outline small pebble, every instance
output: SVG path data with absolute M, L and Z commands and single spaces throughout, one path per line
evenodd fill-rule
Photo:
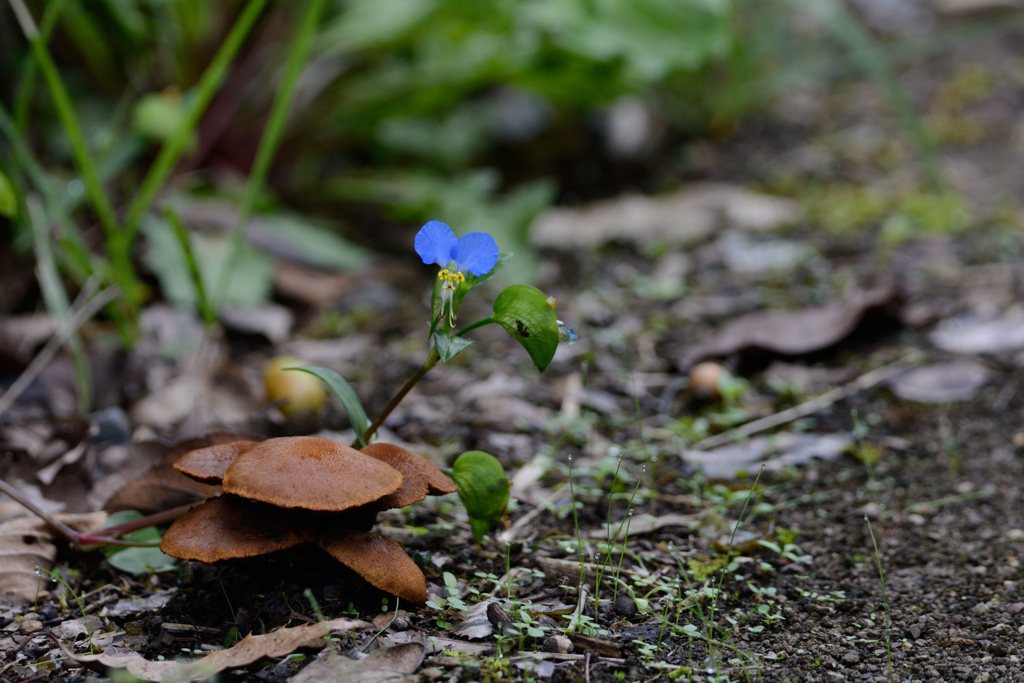
M 848 665 L 856 665 L 859 661 L 859 654 L 854 650 L 848 650 L 842 654 L 841 659 L 841 663 Z
M 561 635 L 552 635 L 545 638 L 542 644 L 542 650 L 546 652 L 564 654 L 572 653 L 573 647 L 572 641 L 568 637 Z
M 638 611 L 635 601 L 627 595 L 621 595 L 616 598 L 614 605 L 614 612 L 619 616 L 628 619 L 634 617 Z
M 43 628 L 42 622 L 38 619 L 31 617 L 23 619 L 19 625 L 18 629 L 20 633 L 26 635 L 38 632 Z
M 921 625 L 917 624 L 913 624 L 908 628 L 908 632 L 912 640 L 917 640 L 921 637 L 923 630 Z

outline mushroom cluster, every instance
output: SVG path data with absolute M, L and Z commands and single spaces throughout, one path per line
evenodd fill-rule
M 238 441 L 190 451 L 174 464 L 175 469 L 202 483 L 221 484 L 225 494 L 207 500 L 173 523 L 162 539 L 160 550 L 173 557 L 210 563 L 228 559 L 253 557 L 305 544 L 317 545 L 378 588 L 417 604 L 426 601 L 425 577 L 420 569 L 393 539 L 368 532 L 381 510 L 403 507 L 426 497 L 456 492 L 456 486 L 447 476 L 419 455 L 397 446 L 377 442 L 357 450 L 327 439 L 315 437 L 283 437 L 258 442 Z

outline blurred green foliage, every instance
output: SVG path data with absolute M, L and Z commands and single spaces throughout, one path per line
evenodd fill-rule
M 323 14 L 302 11 L 312 3 L 269 3 L 264 0 L 13 0 L 0 4 L 0 69 L 14 78 L 0 80 L 0 179 L 0 211 L 16 225 L 16 243 L 28 249 L 33 242 L 24 207 L 26 194 L 39 194 L 47 210 L 60 269 L 76 281 L 143 263 L 177 303 L 196 302 L 195 285 L 166 274 L 186 267 L 155 202 L 228 201 L 241 216 L 314 215 L 321 219 L 304 232 L 305 254 L 319 254 L 324 229 L 376 248 L 407 248 L 410 227 L 440 217 L 461 233 L 478 229 L 494 234 L 503 249 L 517 251 L 513 276 L 521 279 L 532 264 L 524 233 L 534 217 L 555 200 L 597 196 L 617 193 L 628 187 L 658 187 L 653 169 L 686 165 L 672 148 L 693 134 L 728 135 L 740 118 L 796 86 L 859 71 L 875 79 L 926 167 L 934 167 L 934 144 L 895 78 L 894 60 L 940 48 L 956 37 L 937 35 L 880 44 L 840 0 L 808 4 L 785 0 L 328 0 Z M 876 224 L 896 211 L 912 229 L 959 230 L 964 214 L 936 185 L 920 200 L 880 196 L 872 190 L 838 187 L 811 196 L 812 213 L 836 232 Z M 660 134 L 654 152 L 621 159 L 608 145 L 611 114 L 625 100 L 642 103 Z M 192 236 L 181 244 L 198 245 L 196 270 L 215 291 L 226 287 L 209 262 L 250 262 L 251 253 L 225 244 L 226 235 L 182 216 Z M 966 69 L 939 97 L 946 113 L 986 93 L 991 80 L 979 69 Z M 287 99 L 282 135 L 262 150 L 272 171 L 242 187 L 269 124 Z M 11 8 L 24 5 L 38 27 L 40 42 L 32 50 Z M 360 262 L 363 253 L 353 249 L 326 266 L 343 270 Z M 110 278 L 139 299 L 149 291 L 129 278 Z M 93 226 L 98 221 L 108 235 L 102 260 Z M 304 38 L 299 26 L 311 16 L 316 30 Z M 174 253 L 173 266 L 144 255 Z M 287 65 L 300 63 L 302 72 L 290 81 Z M 269 292 L 265 267 L 257 292 Z M 70 110 L 54 95 L 64 88 Z M 148 244 L 143 250 L 133 244 L 138 233 Z M 937 227 L 948 210 L 951 224 Z
M 506 248 L 522 250 L 526 225 L 557 197 L 558 187 L 550 161 L 521 163 L 510 186 L 501 151 L 508 146 L 548 145 L 544 137 L 560 127 L 590 130 L 604 108 L 626 94 L 656 100 L 660 91 L 689 99 L 694 76 L 725 60 L 736 46 L 731 0 L 341 0 L 329 4 L 311 41 L 311 55 L 298 80 L 286 132 L 266 190 L 255 204 L 257 212 L 275 213 L 285 206 L 338 219 L 355 207 L 373 206 L 386 221 L 415 224 L 441 215 L 459 231 L 482 230 L 494 233 Z M 151 197 L 187 199 L 198 194 L 238 201 L 237 173 L 248 168 L 282 70 L 303 4 L 186 0 L 59 0 L 47 3 L 17 0 L 0 10 L 14 18 L 13 7 L 26 7 L 40 33 L 40 43 L 30 51 L 23 19 L 3 22 L 0 68 L 18 77 L 0 86 L 7 125 L 0 133 L 23 153 L 0 152 L 0 163 L 12 181 L 15 210 L 27 191 L 58 199 L 67 215 L 63 233 L 82 247 L 77 233 L 98 217 L 103 220 L 114 271 L 122 270 L 139 228 L 151 254 L 177 253 L 158 212 L 143 220 Z M 174 302 L 195 301 L 187 282 L 166 272 L 185 267 L 177 255 L 171 262 L 143 259 Z M 223 79 L 210 66 L 219 48 L 243 38 Z M 78 254 L 77 270 L 66 257 L 62 266 L 78 278 L 106 267 Z M 335 219 L 328 228 L 371 243 L 367 236 Z M 160 167 L 176 160 L 180 150 L 171 190 Z M 260 17 L 251 30 L 241 19 L 255 11 Z M 125 289 L 143 295 L 128 277 L 120 279 Z M 57 94 L 66 89 L 68 106 L 61 110 Z M 204 279 L 215 277 L 200 263 Z M 518 267 L 531 267 L 527 253 Z M 202 237 L 217 243 L 222 234 Z

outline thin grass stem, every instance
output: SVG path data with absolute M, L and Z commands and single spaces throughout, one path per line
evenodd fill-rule
M 47 222 L 38 200 L 27 199 L 28 219 L 32 229 L 37 266 L 36 271 L 45 306 L 53 320 L 58 324 L 65 322 L 70 314 L 70 305 L 58 272 L 53 253 Z M 66 347 L 70 353 L 74 369 L 74 379 L 79 411 L 82 415 L 90 413 L 92 397 L 92 374 L 89 360 L 83 343 L 77 331 L 72 331 L 68 336 Z
M 887 599 L 886 586 L 881 557 L 869 517 L 865 514 L 865 521 L 867 525 L 872 542 L 881 583 L 885 625 L 888 675 L 890 683 L 893 683 L 894 679 L 893 665 L 891 643 L 891 624 Z
M 203 114 L 218 91 L 234 58 L 264 10 L 268 0 L 249 0 L 232 27 L 214 58 L 201 77 L 190 100 L 182 121 L 172 137 L 167 140 L 144 178 L 134 199 L 128 207 L 125 225 L 126 240 L 129 244 L 133 242 L 140 226 L 141 220 L 172 172 L 176 164 L 188 146 Z
M 297 82 L 308 54 L 316 27 L 326 0 L 309 0 L 289 52 L 281 82 L 273 100 L 266 127 L 260 141 L 253 166 L 248 178 L 243 198 L 229 239 L 227 255 L 221 270 L 213 296 L 213 302 L 215 306 L 220 304 L 232 277 L 244 233 L 258 198 L 264 186 L 269 169 L 283 134 L 290 112 Z
M 713 637 L 714 620 L 716 608 L 724 578 L 731 560 L 735 536 L 741 524 L 747 508 L 752 498 L 760 478 L 764 470 L 764 465 L 762 465 L 752 485 L 736 523 L 733 527 L 726 555 L 726 560 L 722 567 L 712 602 L 709 619 L 709 638 Z
M 32 98 L 34 91 L 38 66 L 34 59 L 28 59 L 24 68 L 15 94 L 13 111 L 15 124 L 19 132 L 23 134 L 26 129 Z M 53 0 L 47 3 L 38 31 L 42 42 L 48 43 L 65 4 L 67 0 Z
M 29 41 L 33 56 L 47 85 L 58 118 L 71 146 L 72 152 L 92 207 L 106 234 L 106 243 L 113 270 L 114 281 L 120 285 L 125 298 L 132 307 L 137 303 L 137 283 L 126 236 L 117 220 L 113 207 L 102 184 L 94 161 L 86 143 L 82 128 L 67 90 L 41 35 L 35 26 L 23 0 L 8 0 L 18 19 L 24 34 Z
M 177 214 L 169 205 L 165 205 L 163 209 L 166 218 L 173 230 L 183 251 L 196 294 L 199 311 L 204 322 L 210 327 L 217 322 L 217 316 L 215 308 L 209 298 L 189 236 L 188 231 Z

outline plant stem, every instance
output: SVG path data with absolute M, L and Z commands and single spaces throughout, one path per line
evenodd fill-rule
M 440 359 L 439 354 L 435 346 L 431 351 L 424 363 L 417 371 L 393 397 L 374 421 L 366 430 L 363 435 L 363 441 L 368 442 L 373 435 L 395 408 L 411 390 L 432 368 L 436 366 Z M 354 448 L 359 448 L 359 438 L 350 445 Z

